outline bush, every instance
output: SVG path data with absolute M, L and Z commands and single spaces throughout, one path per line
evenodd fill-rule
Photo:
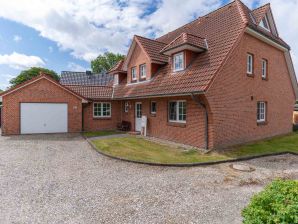
M 243 221 L 244 224 L 298 224 L 298 181 L 286 180 L 276 180 L 269 185 L 265 187 L 263 191 L 255 195 L 251 200 L 250 204 L 242 211 Z

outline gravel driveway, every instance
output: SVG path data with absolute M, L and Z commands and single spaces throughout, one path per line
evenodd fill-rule
M 227 224 L 241 223 L 241 210 L 248 202 L 253 193 L 260 191 L 264 184 L 277 177 L 292 178 L 298 179 L 298 157 L 289 155 L 259 159 L 248 162 L 256 171 L 248 173 L 233 170 L 226 164 L 205 167 L 183 168 L 174 168 L 154 167 L 118 161 L 104 157 L 93 150 L 82 137 L 75 135 L 41 135 L 31 136 L 0 137 L 0 223 L 143 223 L 213 223 Z

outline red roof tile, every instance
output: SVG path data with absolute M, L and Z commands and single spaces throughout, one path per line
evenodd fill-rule
M 192 34 L 186 33 L 184 32 L 176 38 L 162 49 L 161 52 L 162 53 L 166 52 L 172 49 L 179 47 L 183 45 L 190 45 L 199 48 L 203 50 L 207 50 L 207 42 L 205 38 L 199 37 Z
M 195 92 L 202 92 L 207 89 L 214 76 L 243 31 L 246 25 L 241 16 L 241 12 L 239 9 L 238 3 L 233 2 L 209 14 L 194 21 L 171 32 L 157 39 L 157 41 L 167 44 L 169 44 L 183 33 L 200 37 L 205 37 L 208 41 L 208 51 L 206 51 L 197 56 L 186 70 L 173 74 L 170 64 L 163 66 L 155 76 L 149 82 L 130 85 L 121 84 L 115 88 L 114 95 L 116 98 L 129 97 L 141 97 L 166 94 L 179 94 Z
M 94 100 L 101 99 L 108 99 L 112 98 L 113 91 L 113 87 L 109 86 L 99 86 L 73 85 L 67 85 L 66 87 L 73 91 L 74 92 L 79 94 L 88 99 Z
M 147 54 L 150 57 L 151 61 L 167 63 L 168 61 L 168 56 L 161 54 L 160 53 L 160 52 L 166 45 L 167 44 L 156 40 L 154 40 L 139 36 L 135 36 L 136 41 L 138 42 Z
M 124 60 L 120 60 L 117 64 L 116 62 L 116 65 L 107 72 L 110 74 L 112 74 L 116 72 L 125 72 L 123 68 Z
M 268 10 L 269 8 L 270 10 L 270 5 L 269 3 L 267 4 L 262 6 L 256 9 L 252 10 L 252 14 L 254 17 L 257 25 L 258 24 L 259 24 L 266 14 Z

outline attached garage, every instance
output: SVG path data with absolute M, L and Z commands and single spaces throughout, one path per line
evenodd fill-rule
M 2 135 L 31 134 L 58 133 L 65 133 L 69 132 L 73 133 L 82 131 L 82 104 L 87 102 L 87 100 L 73 91 L 57 82 L 46 75 L 41 75 L 27 82 L 0 94 L 3 103 L 2 114 Z
M 26 134 L 49 133 L 66 133 L 68 130 L 68 105 L 64 103 L 56 104 L 58 103 L 21 103 L 20 107 L 21 119 L 21 134 Z

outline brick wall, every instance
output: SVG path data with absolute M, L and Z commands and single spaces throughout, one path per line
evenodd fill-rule
M 292 125 L 293 107 L 295 100 L 283 52 L 276 49 L 246 34 L 245 34 L 234 53 L 225 66 L 215 79 L 211 87 L 206 94 L 211 109 L 213 134 L 212 139 L 214 146 L 219 148 L 235 144 L 242 143 L 288 133 L 292 131 Z M 266 101 L 268 106 L 267 117 L 267 123 L 264 125 L 258 125 L 256 120 L 257 112 L 257 101 Z M 254 77 L 248 77 L 246 73 L 246 62 L 247 52 L 254 54 Z M 268 59 L 268 80 L 262 80 L 261 75 L 261 58 Z
M 121 108 L 121 102 L 119 101 L 97 101 L 100 102 L 111 102 L 111 106 L 112 114 L 111 118 L 94 118 L 93 115 L 93 103 L 89 103 L 85 105 L 83 105 L 84 116 L 83 121 L 84 127 L 84 131 L 88 131 L 109 130 L 115 130 L 117 127 L 117 123 L 122 121 L 121 120 L 121 112 L 120 114 Z
M 3 111 L 2 134 L 5 135 L 9 135 L 20 134 L 20 103 L 68 103 L 68 132 L 80 132 L 82 127 L 81 123 L 82 119 L 82 100 L 73 95 L 61 88 L 56 85 L 45 79 L 42 79 L 30 85 L 21 89 L 20 91 L 16 91 L 8 95 L 3 97 Z
M 148 136 L 158 137 L 159 138 L 194 146 L 203 148 L 205 145 L 205 129 L 204 110 L 197 105 L 190 97 L 172 97 L 168 98 L 156 98 L 148 99 L 132 100 L 128 101 L 130 106 L 128 113 L 124 113 L 124 103 L 123 101 L 122 116 L 123 120 L 130 121 L 132 125 L 132 129 L 135 130 L 135 102 L 142 102 L 142 115 L 146 115 L 148 119 L 148 127 L 147 132 Z M 174 123 L 168 123 L 168 102 L 171 100 L 187 100 L 187 117 L 186 124 Z M 157 104 L 157 111 L 155 115 L 150 114 L 150 105 L 151 101 L 155 101 Z
M 144 52 L 138 44 L 136 44 L 135 48 L 132 54 L 132 57 L 128 64 L 127 77 L 127 82 L 130 83 L 131 83 L 131 69 L 134 67 L 136 67 L 137 80 L 140 80 L 140 65 L 145 64 L 146 64 L 146 72 L 147 80 L 151 78 L 151 66 L 150 62 L 148 58 Z

